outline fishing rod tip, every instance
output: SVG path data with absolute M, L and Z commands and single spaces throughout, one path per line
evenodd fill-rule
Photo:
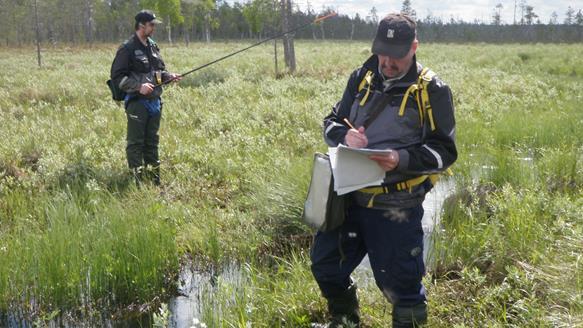
M 329 18 L 331 18 L 338 15 L 337 14 L 336 12 L 332 12 L 328 14 L 317 18 L 316 19 L 314 22 L 315 23 L 319 23 Z

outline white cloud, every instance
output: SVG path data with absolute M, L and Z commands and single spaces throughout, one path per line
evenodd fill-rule
M 515 0 L 444 0 L 440 1 L 420 0 L 412 0 L 412 6 L 416 11 L 419 17 L 426 17 L 430 12 L 432 16 L 440 17 L 444 20 L 449 20 L 452 16 L 457 19 L 462 19 L 466 21 L 473 21 L 476 19 L 487 23 L 491 22 L 494 8 L 499 3 L 503 4 L 502 15 L 502 19 L 504 23 L 512 23 L 513 21 Z M 367 1 L 345 0 L 326 1 L 320 0 L 291 0 L 303 10 L 307 9 L 307 4 L 310 3 L 311 7 L 317 12 L 326 7 L 331 7 L 336 9 L 339 13 L 344 14 L 353 15 L 357 13 L 362 17 L 366 17 L 373 6 L 377 9 L 378 16 L 382 17 L 387 13 L 396 11 L 400 11 L 402 2 L 385 1 L 377 0 Z M 534 7 L 534 11 L 543 23 L 548 23 L 552 12 L 556 11 L 559 16 L 559 21 L 562 22 L 569 5 L 577 10 L 583 9 L 583 0 L 556 0 L 552 2 L 540 0 L 527 0 L 527 4 Z M 516 0 L 516 16 L 518 21 L 521 14 L 519 6 L 520 0 Z

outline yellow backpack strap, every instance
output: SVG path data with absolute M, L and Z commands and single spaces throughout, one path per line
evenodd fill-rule
M 412 84 L 406 91 L 406 92 L 400 106 L 399 115 L 399 116 L 403 116 L 407 101 L 410 94 L 417 92 L 418 88 L 418 85 L 416 84 Z
M 421 106 L 420 110 L 424 111 L 426 113 L 430 123 L 431 129 L 433 131 L 436 129 L 429 97 L 428 92 L 428 86 L 431 81 L 436 74 L 427 67 L 422 70 L 419 76 L 418 81 L 418 87 L 421 92 Z
M 369 96 L 373 77 L 374 77 L 374 73 L 372 71 L 368 71 L 365 75 L 358 88 L 358 92 L 362 91 L 366 86 L 367 90 L 364 97 L 363 98 L 360 102 L 360 106 L 363 106 L 366 102 Z
M 421 100 L 421 96 L 419 90 L 419 86 L 417 83 L 417 91 L 415 97 L 417 102 L 420 119 L 420 126 L 423 127 L 424 123 L 424 118 L 425 112 L 424 114 L 423 106 Z
M 432 184 L 435 186 L 436 184 L 443 175 L 452 176 L 453 176 L 453 171 L 450 169 L 452 168 L 448 168 L 443 172 L 429 175 L 429 178 Z

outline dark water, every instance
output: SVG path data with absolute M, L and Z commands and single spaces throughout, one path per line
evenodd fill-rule
M 212 304 L 212 293 L 213 289 L 211 277 L 207 274 L 202 274 L 192 270 L 183 270 L 180 275 L 181 279 L 180 289 L 183 294 L 171 300 L 168 307 L 171 313 L 169 323 L 171 327 L 181 328 L 204 327 L 201 323 L 205 304 Z M 441 213 L 444 201 L 454 192 L 455 184 L 453 180 L 444 179 L 427 195 L 423 206 L 425 211 L 422 223 L 424 234 L 424 259 L 428 267 L 432 265 L 431 253 L 432 238 L 434 231 L 439 228 Z M 368 258 L 366 256 L 354 273 L 353 278 L 363 287 L 368 284 L 375 284 Z M 244 274 L 239 266 L 233 264 L 226 267 L 221 274 L 221 278 L 236 286 L 244 281 Z M 211 309 L 216 312 L 219 309 Z
M 204 309 L 205 306 L 212 307 L 216 280 L 220 279 L 236 287 L 244 283 L 245 276 L 240 264 L 231 263 L 215 273 L 196 271 L 192 265 L 185 265 L 179 274 L 178 289 L 178 295 L 169 300 L 162 310 L 163 315 L 150 313 L 137 313 L 128 318 L 112 320 L 110 315 L 102 314 L 88 318 L 74 318 L 63 314 L 43 324 L 49 327 L 104 327 L 108 328 L 121 327 L 140 327 L 165 326 L 179 328 L 205 328 L 206 326 L 202 321 L 205 311 L 210 312 L 220 317 L 220 308 Z M 424 259 L 427 266 L 431 267 L 432 263 L 431 254 L 432 237 L 434 232 L 439 229 L 442 207 L 446 198 L 454 192 L 455 185 L 453 180 L 444 179 L 427 195 L 423 206 L 425 211 L 422 223 L 424 234 Z M 15 311 L 0 317 L 0 327 L 14 328 L 18 327 L 29 328 L 36 327 L 35 322 L 28 320 L 21 314 Z M 374 283 L 369 260 L 365 258 L 356 270 L 353 276 L 360 286 L 365 286 Z
M 13 312 L 9 314 L 0 316 L 0 327 L 17 328 L 28 328 L 45 327 L 54 328 L 93 327 L 115 328 L 130 327 L 128 328 L 152 327 L 153 321 L 152 314 L 146 313 L 134 314 L 127 318 L 111 320 L 111 315 L 104 313 L 88 318 L 78 317 L 74 317 L 68 314 L 60 315 L 49 321 L 37 319 L 33 320 L 22 314 L 17 312 Z

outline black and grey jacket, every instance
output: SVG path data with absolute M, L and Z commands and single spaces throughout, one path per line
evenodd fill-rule
M 323 120 L 324 140 L 333 147 L 343 142 L 349 128 L 344 121 L 345 117 L 357 128 L 363 125 L 375 105 L 370 104 L 378 104 L 375 98 L 382 97 L 383 93 L 388 93 L 390 101 L 365 131 L 369 142 L 368 148 L 379 149 L 391 148 L 398 151 L 400 160 L 398 168 L 386 174 L 385 183 L 390 184 L 405 181 L 421 175 L 437 173 L 447 169 L 456 159 L 454 106 L 450 89 L 439 77 L 434 77 L 427 87 L 432 108 L 435 128 L 433 131 L 425 119 L 422 125 L 415 96 L 410 95 L 403 116 L 397 114 L 408 87 L 417 82 L 422 67 L 415 59 L 411 68 L 403 77 L 386 88 L 381 75 L 377 56 L 372 56 L 362 66 L 351 74 L 342 98 L 333 108 L 332 112 Z M 361 107 L 361 101 L 367 90 L 358 90 L 368 70 L 374 73 L 368 99 Z
M 123 91 L 131 95 L 139 95 L 140 86 L 144 83 L 158 84 L 155 73 L 160 72 L 162 82 L 169 80 L 171 75 L 165 70 L 165 64 L 160 54 L 160 49 L 152 39 L 148 38 L 147 47 L 142 43 L 136 34 L 134 34 L 120 46 L 117 52 L 111 68 L 111 80 Z M 159 97 L 162 92 L 162 88 L 158 86 L 148 98 Z

